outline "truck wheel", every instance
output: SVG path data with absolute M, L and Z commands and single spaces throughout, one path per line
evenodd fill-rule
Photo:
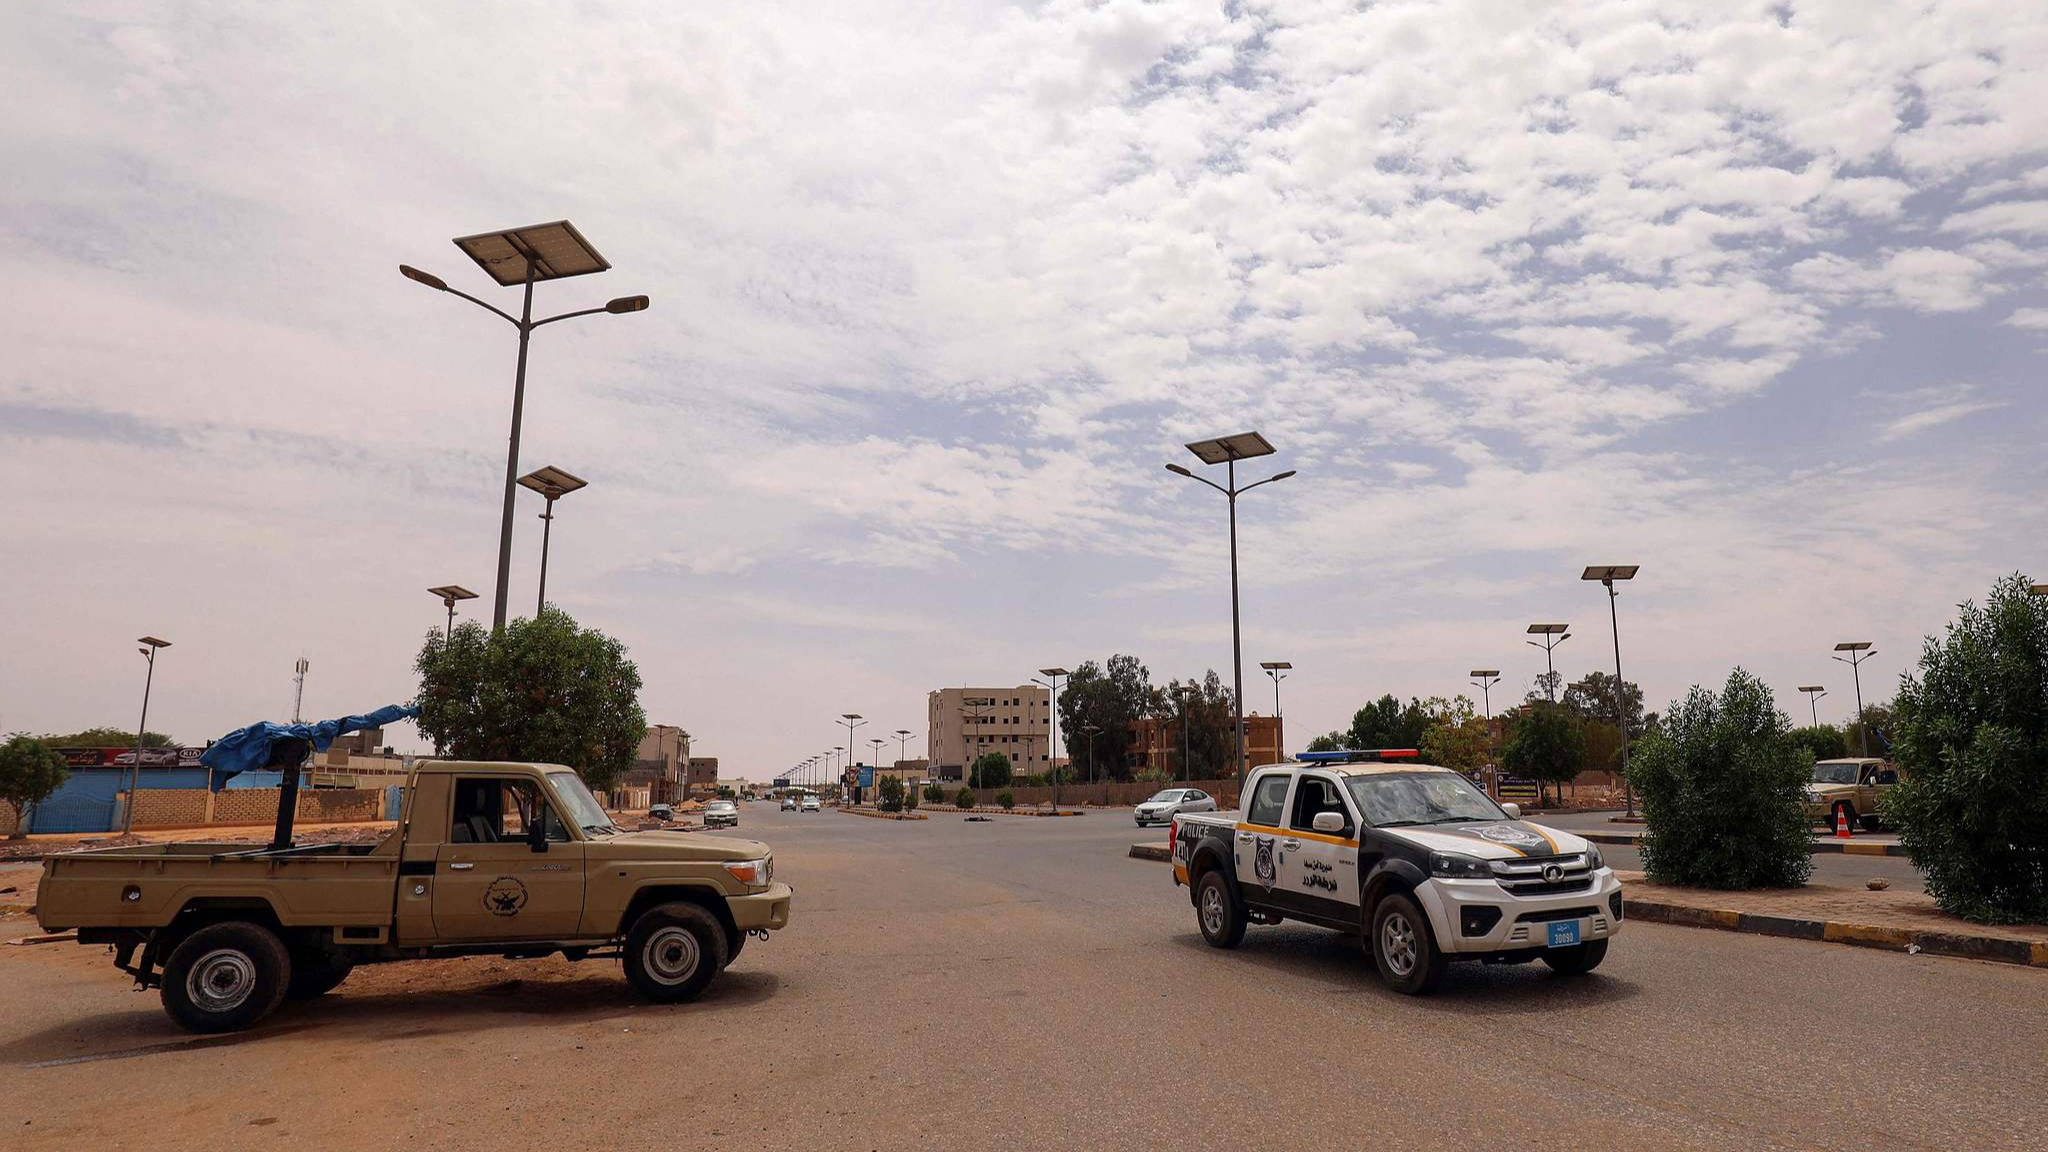
M 724 967 L 729 967 L 736 959 L 746 944 L 747 934 L 743 931 L 738 931 L 729 937 L 727 954 L 724 963 Z
M 1607 952 L 1608 942 L 1605 938 L 1569 947 L 1547 950 L 1542 955 L 1542 959 L 1555 972 L 1561 975 L 1575 975 L 1588 972 L 1598 967 L 1603 961 Z
M 1880 818 L 1874 815 L 1865 815 L 1860 818 L 1861 826 L 1865 832 L 1878 832 L 1881 828 Z
M 330 991 L 345 981 L 354 966 L 353 960 L 320 952 L 299 952 L 292 955 L 291 975 L 287 984 L 285 998 L 292 1000 L 312 1000 Z
M 659 905 L 641 914 L 627 934 L 623 961 L 628 979 L 642 995 L 660 1002 L 682 1002 L 695 998 L 722 969 L 726 960 L 726 939 L 723 927 L 711 913 L 695 904 L 676 902 Z
M 1835 807 L 1830 817 L 1829 830 L 1833 831 L 1840 826 L 1840 822 L 1844 819 L 1852 826 L 1857 825 L 1858 819 L 1854 806 L 1846 802 L 1840 802 Z
M 162 971 L 161 999 L 168 1016 L 187 1030 L 203 1033 L 224 1033 L 249 1028 L 276 1009 L 293 977 L 289 953 L 282 941 L 269 929 L 249 922 L 229 921 L 198 928 L 173 949 Z
M 1213 869 L 1203 874 L 1197 885 L 1196 900 L 1200 930 L 1206 942 L 1215 947 L 1228 949 L 1236 947 L 1243 939 L 1249 919 L 1239 903 L 1229 881 L 1220 869 Z
M 1427 918 L 1411 898 L 1397 893 L 1384 896 L 1373 909 L 1371 930 L 1368 935 L 1373 958 L 1384 983 L 1394 990 L 1409 995 L 1427 994 L 1441 987 L 1449 967 L 1449 957 L 1439 949 Z

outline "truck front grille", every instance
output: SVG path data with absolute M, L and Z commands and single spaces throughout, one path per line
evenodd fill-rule
M 1592 885 L 1592 871 L 1586 854 L 1574 854 L 1492 861 L 1490 866 L 1497 882 L 1512 896 L 1538 897 L 1587 891 Z

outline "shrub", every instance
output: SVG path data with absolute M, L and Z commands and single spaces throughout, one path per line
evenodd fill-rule
M 1926 639 L 1916 675 L 1905 677 L 1895 704 L 1896 756 L 1904 779 L 1887 793 L 1880 812 L 1897 829 L 1910 860 L 1926 874 L 1926 888 L 1944 910 L 1983 923 L 2048 921 L 2048 597 L 2030 596 L 2028 579 L 2016 575 L 1998 581 L 1984 607 L 1965 602 L 1942 640 Z
M 1501 765 L 1508 773 L 1546 783 L 1562 783 L 1575 779 L 1584 760 L 1585 736 L 1580 720 L 1560 706 L 1540 701 L 1531 706 L 1529 713 L 1517 722 L 1501 753 Z
M 1811 763 L 1789 734 L 1789 722 L 1763 683 L 1739 667 L 1732 671 L 1720 695 L 1696 685 L 1632 753 L 1628 772 L 1647 826 L 1640 845 L 1647 872 L 1659 881 L 1726 890 L 1803 885 L 1811 870 L 1811 826 L 1803 810 L 1803 793 L 1811 774 Z
M 968 784 L 976 789 L 1005 787 L 1012 781 L 1012 766 L 1008 758 L 1002 754 L 993 752 L 983 754 L 972 763 Z
M 1173 778 L 1163 769 L 1149 767 L 1139 771 L 1132 776 L 1132 781 L 1144 783 L 1168 783 Z
M 907 811 L 913 811 L 918 807 L 920 791 L 915 787 L 907 783 L 902 788 L 902 810 Z
M 976 806 L 977 798 L 974 790 L 963 785 L 955 795 L 954 800 L 957 807 L 961 809 L 970 809 Z
M 901 780 L 892 776 L 882 778 L 877 784 L 878 808 L 885 812 L 897 812 L 903 809 L 905 789 Z
M 1832 725 L 1798 727 L 1789 733 L 1789 738 L 1803 750 L 1810 760 L 1815 761 L 1844 758 L 1849 755 L 1844 732 Z
M 946 800 L 945 790 L 942 785 L 935 781 L 929 781 L 924 790 L 924 799 L 926 803 L 934 805 L 941 804 Z
M 1015 808 L 1016 800 L 1014 793 L 1008 789 L 1004 789 L 997 794 L 996 799 L 998 804 L 1005 809 Z

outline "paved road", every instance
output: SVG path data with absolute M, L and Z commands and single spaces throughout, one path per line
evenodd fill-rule
M 1385 993 L 1350 941 L 1316 929 L 1256 928 L 1237 952 L 1208 949 L 1164 866 L 1124 857 L 1135 831 L 1116 815 L 967 824 L 956 815 L 903 823 L 745 806 L 741 834 L 770 840 L 799 900 L 792 928 L 747 950 L 713 993 L 695 1005 L 656 1009 L 630 999 L 612 962 L 460 960 L 359 970 L 339 992 L 226 1043 L 193 1045 L 86 948 L 0 948 L 0 1086 L 10 1147 L 576 1148 L 661 1146 L 784 1149 L 1370 1147 L 1981 1148 L 2034 1148 L 2048 1123 L 2048 971 L 1654 925 L 1630 925 L 1598 973 L 1565 981 L 1537 968 L 1459 968 L 1444 994 L 1420 1001 Z M 38 1062 L 107 1052 L 120 1059 L 31 1068 Z

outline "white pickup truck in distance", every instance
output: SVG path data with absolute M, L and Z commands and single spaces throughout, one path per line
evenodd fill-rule
M 1521 821 L 1514 806 L 1503 808 L 1456 771 L 1424 764 L 1292 762 L 1256 769 L 1245 786 L 1243 811 L 1178 815 L 1175 821 L 1171 859 L 1175 883 L 1189 885 L 1202 936 L 1216 948 L 1236 947 L 1250 923 L 1273 924 L 1294 920 L 1359 934 L 1385 983 L 1397 991 L 1419 995 L 1441 986 L 1452 960 L 1519 963 L 1541 958 L 1558 973 L 1582 973 L 1599 966 L 1622 922 L 1622 888 L 1593 845 L 1577 836 Z

